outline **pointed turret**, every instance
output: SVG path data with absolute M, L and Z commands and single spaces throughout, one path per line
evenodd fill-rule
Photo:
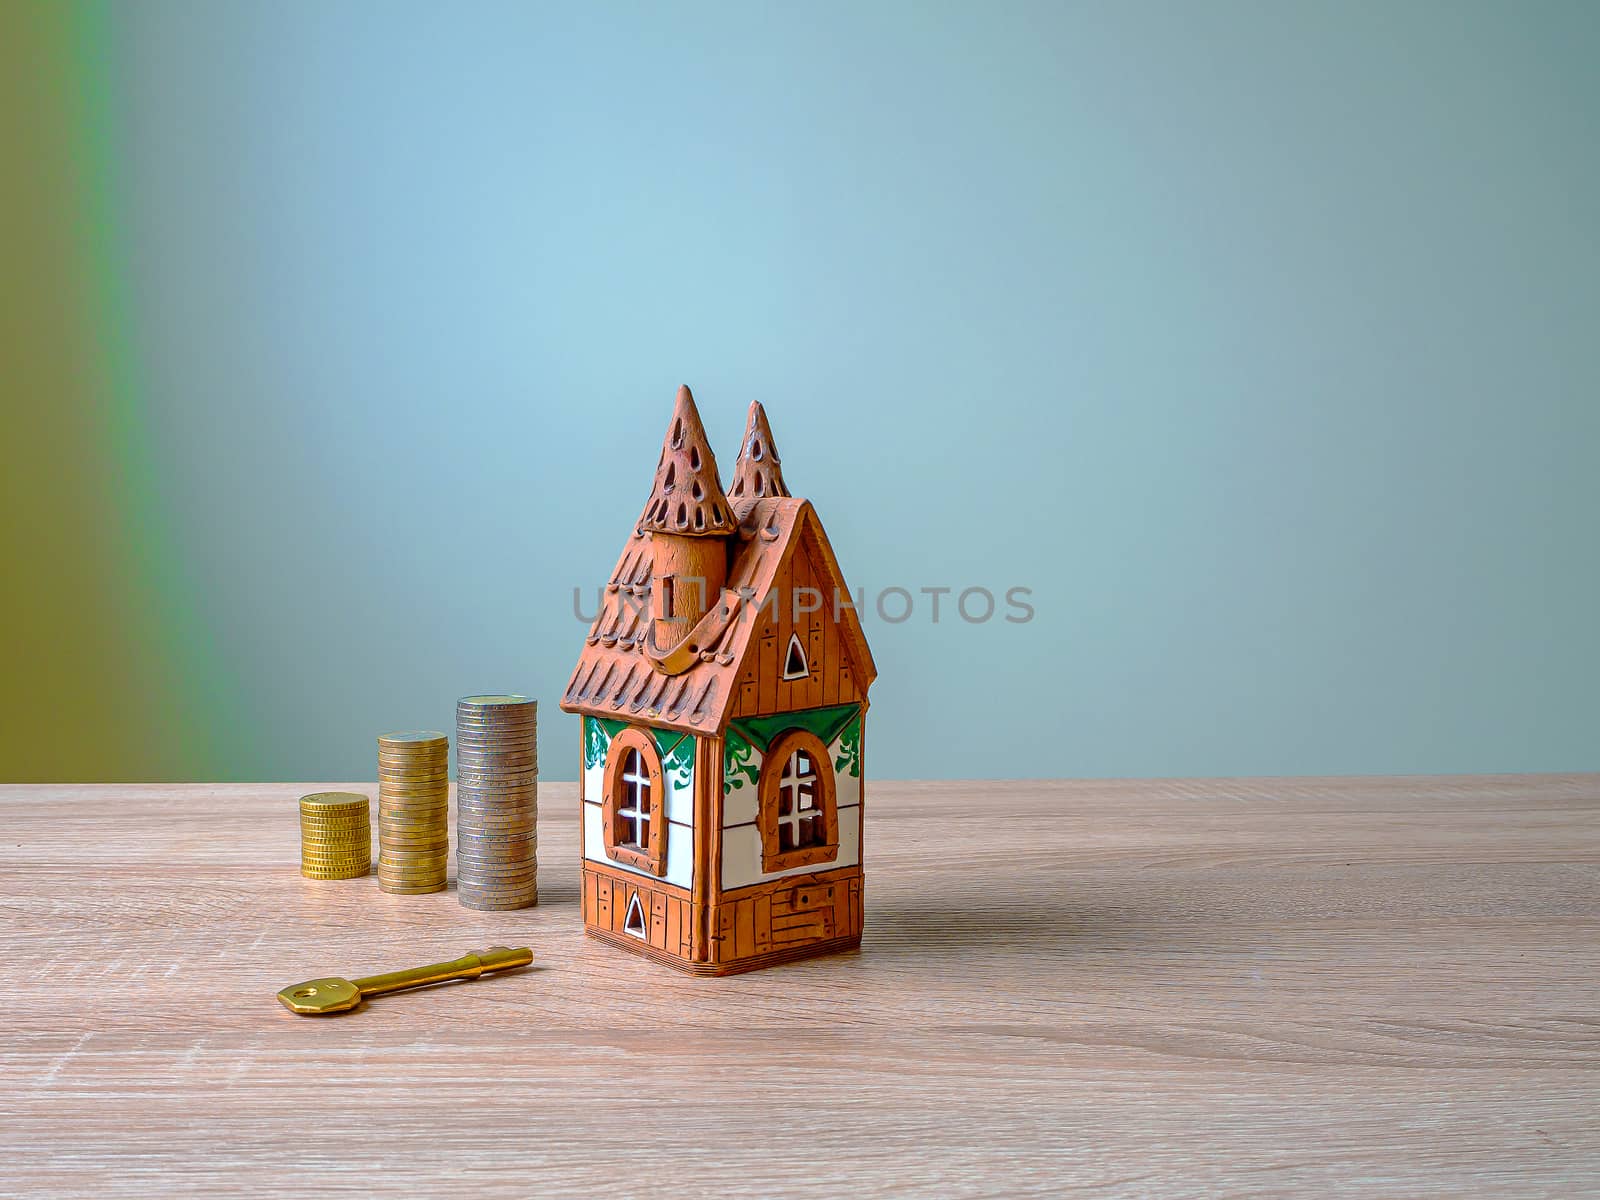
M 718 603 L 726 580 L 729 538 L 737 531 L 737 523 L 720 483 L 715 459 L 689 387 L 681 386 L 657 467 L 652 492 L 638 527 L 649 535 L 652 559 L 651 584 L 652 635 L 655 648 L 663 653 L 676 647 L 710 608 Z
M 639 527 L 650 532 L 691 536 L 726 536 L 738 528 L 717 473 L 717 466 L 690 389 L 685 385 L 678 390 L 673 416 L 663 446 L 650 497 Z
M 780 460 L 763 406 L 759 401 L 752 401 L 731 487 L 728 492 L 735 519 L 742 522 L 757 500 L 769 497 L 786 497 L 791 495 L 783 479 Z

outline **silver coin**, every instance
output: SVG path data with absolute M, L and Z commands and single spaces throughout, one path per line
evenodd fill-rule
M 459 867 L 476 871 L 506 874 L 513 871 L 536 868 L 537 858 L 537 847 L 528 848 L 497 854 L 470 851 L 465 848 L 458 848 L 455 856 Z
M 475 881 L 471 879 L 457 879 L 458 890 L 468 891 L 483 896 L 508 896 L 532 893 L 537 887 L 537 878 L 531 878 L 514 882 Z
M 526 884 L 537 874 L 537 864 L 530 861 L 519 863 L 499 863 L 489 864 L 470 862 L 458 864 L 458 874 L 469 881 L 481 885 L 499 885 L 506 886 Z
M 457 827 L 468 834 L 502 831 L 524 827 L 531 831 L 537 825 L 537 809 L 521 809 L 475 811 L 469 810 L 458 815 Z

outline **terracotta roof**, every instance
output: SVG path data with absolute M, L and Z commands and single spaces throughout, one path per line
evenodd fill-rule
M 652 489 L 640 522 L 643 529 L 692 536 L 728 536 L 738 525 L 720 482 L 715 459 L 690 389 L 684 385 L 678 390 L 673 416 L 665 438 Z
M 805 534 L 810 534 L 817 548 L 818 567 L 843 594 L 847 588 L 815 511 L 806 499 L 774 496 L 754 502 L 733 539 L 724 601 L 733 608 L 731 619 L 721 622 L 708 613 L 707 628 L 715 631 L 706 644 L 693 643 L 693 663 L 676 675 L 655 669 L 645 652 L 650 627 L 648 596 L 653 558 L 649 535 L 642 523 L 629 537 L 604 592 L 601 610 L 590 628 L 586 644 L 559 705 L 566 711 L 630 720 L 706 734 L 720 734 L 736 693 L 735 681 L 752 636 L 761 623 L 760 607 Z M 845 608 L 840 625 L 863 694 L 875 678 L 875 667 L 855 613 Z
M 727 491 L 736 519 L 742 521 L 757 500 L 770 497 L 787 497 L 791 494 L 783 479 L 781 463 L 764 409 L 759 401 L 752 401 L 732 483 Z

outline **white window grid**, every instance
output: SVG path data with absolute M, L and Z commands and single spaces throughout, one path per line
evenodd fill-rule
M 617 809 L 618 843 L 644 848 L 648 845 L 651 814 L 650 778 L 645 770 L 642 756 L 637 749 L 628 749 L 622 776 L 623 801 Z
M 823 840 L 823 813 L 817 805 L 818 781 L 813 757 L 806 750 L 795 750 L 787 758 L 778 786 L 778 811 L 777 816 L 780 849 L 786 851 L 820 844 Z

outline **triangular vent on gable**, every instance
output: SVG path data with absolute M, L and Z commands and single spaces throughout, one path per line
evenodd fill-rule
M 646 921 L 637 891 L 630 894 L 624 922 L 624 932 L 644 940 L 647 936 Z
M 782 678 L 787 681 L 803 678 L 809 675 L 809 669 L 801 642 L 797 633 L 792 633 L 786 652 Z

